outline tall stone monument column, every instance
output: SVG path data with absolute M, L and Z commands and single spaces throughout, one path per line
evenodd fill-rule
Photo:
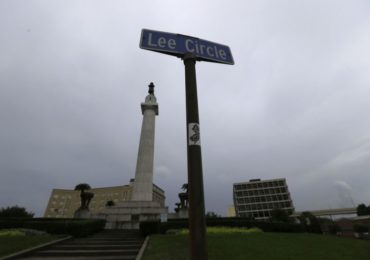
M 158 113 L 158 106 L 154 92 L 154 84 L 150 83 L 149 88 L 149 92 L 141 106 L 143 117 L 137 162 L 135 176 L 131 198 L 131 200 L 118 202 L 117 204 L 111 207 L 106 207 L 101 216 L 106 219 L 106 229 L 139 229 L 140 223 L 148 221 L 166 221 L 168 212 L 168 208 L 160 204 L 160 201 L 153 201 L 153 172 L 154 150 L 155 124 L 155 118 Z
M 154 84 L 150 82 L 148 94 L 145 99 L 145 103 L 141 103 L 141 106 L 143 117 L 140 140 L 136 169 L 135 176 L 135 180 L 133 186 L 132 201 L 152 201 L 153 191 L 153 171 L 154 149 L 155 125 L 155 116 L 158 115 L 158 106 L 154 92 Z

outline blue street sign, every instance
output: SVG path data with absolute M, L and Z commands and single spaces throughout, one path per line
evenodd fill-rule
M 192 53 L 196 56 L 197 60 L 215 62 L 226 64 L 235 64 L 229 47 L 224 45 L 212 42 L 189 36 L 164 32 L 143 29 L 142 31 L 140 43 L 140 48 L 148 50 L 154 51 L 179 57 L 183 57 L 184 53 Z

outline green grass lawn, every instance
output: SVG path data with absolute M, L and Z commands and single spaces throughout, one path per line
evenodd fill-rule
M 322 259 L 343 260 L 370 260 L 370 241 L 359 240 L 348 238 L 341 238 L 333 236 L 329 236 L 310 234 L 270 233 L 249 233 L 249 234 L 235 233 L 223 234 L 207 233 L 208 247 L 208 253 L 209 259 L 222 259 L 239 260 L 252 259 L 258 260 L 267 259 L 295 260 L 299 259 L 316 260 Z M 187 234 L 177 234 L 175 235 L 155 235 L 151 236 L 148 246 L 144 254 L 143 260 L 188 259 L 189 243 Z
M 25 235 L 20 232 L 18 234 L 17 230 L 16 232 L 12 232 L 12 234 L 0 234 L 0 257 L 8 255 L 29 248 L 54 240 L 55 240 L 62 237 L 58 236 L 44 235 Z

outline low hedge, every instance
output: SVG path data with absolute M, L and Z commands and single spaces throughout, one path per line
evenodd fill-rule
M 105 225 L 105 220 L 97 219 L 75 219 L 53 218 L 0 218 L 0 229 L 19 228 L 23 228 L 39 230 L 44 231 L 51 234 L 66 234 L 71 235 L 77 237 L 82 237 L 90 235 L 99 231 L 103 230 Z
M 354 224 L 353 227 L 353 231 L 359 233 L 364 233 L 369 232 L 369 226 L 364 224 Z
M 327 227 L 329 233 L 334 235 L 337 234 L 337 233 L 342 231 L 341 227 L 337 224 L 335 223 L 331 223 L 333 224 L 329 224 Z
M 146 236 L 152 234 L 156 234 L 160 233 L 161 229 L 161 225 L 160 221 L 148 221 L 144 222 L 141 222 L 140 225 L 140 232 L 141 236 Z
M 305 227 L 299 224 L 291 223 L 272 222 L 258 221 L 242 218 L 209 218 L 205 220 L 208 227 L 218 226 L 231 227 L 238 227 L 251 228 L 256 227 L 261 229 L 265 232 L 274 232 L 295 233 L 299 233 L 306 232 Z M 189 224 L 187 219 L 175 219 L 169 220 L 165 223 L 161 223 L 161 230 L 160 228 L 161 233 L 165 233 L 167 230 L 174 229 L 179 229 L 188 228 Z

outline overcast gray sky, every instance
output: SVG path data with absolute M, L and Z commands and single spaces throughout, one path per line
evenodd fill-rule
M 134 175 L 142 117 L 140 107 L 147 93 L 147 86 L 151 81 L 155 82 L 159 111 L 156 123 L 155 182 L 166 191 L 168 207 L 173 210 L 181 185 L 187 181 L 186 159 L 184 66 L 179 58 L 139 49 L 140 32 L 143 28 L 190 35 L 230 46 L 235 60 L 234 66 L 203 62 L 197 63 L 197 75 L 206 206 L 206 210 L 225 215 L 227 207 L 232 204 L 232 184 L 255 178 L 286 178 L 296 210 L 306 210 L 352 206 L 359 203 L 370 204 L 370 29 L 370 2 L 365 0 L 255 1 L 89 1 L 38 1 L 2 0 L 0 6 L 0 207 L 21 205 L 41 216 L 45 209 L 52 188 L 73 188 L 77 183 L 86 182 L 93 187 L 127 184 Z

